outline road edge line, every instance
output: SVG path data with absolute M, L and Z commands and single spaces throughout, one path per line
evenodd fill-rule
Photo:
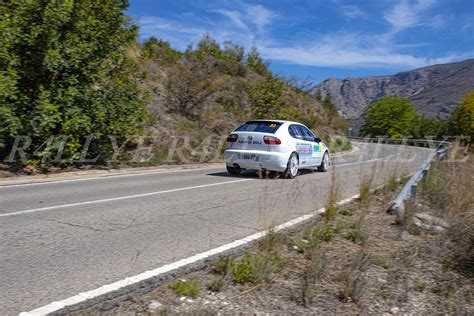
M 179 260 L 145 272 L 108 284 L 102 286 L 98 288 L 81 293 L 59 301 L 55 301 L 43 306 L 27 312 L 21 312 L 18 316 L 37 316 L 46 315 L 57 312 L 64 308 L 72 306 L 124 288 L 161 275 L 200 261 L 204 260 L 210 257 L 236 248 L 250 243 L 259 239 L 267 234 L 269 230 L 264 230 L 248 236 L 209 250 L 205 251 L 184 259 Z M 274 231 L 278 231 L 286 229 L 312 218 L 325 212 L 325 208 L 321 208 L 311 213 L 306 214 L 279 225 L 275 226 Z M 359 197 L 359 193 L 350 197 L 337 202 L 338 206 L 354 201 Z

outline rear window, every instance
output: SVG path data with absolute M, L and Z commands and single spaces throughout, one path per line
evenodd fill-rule
M 243 124 L 234 131 L 245 132 L 254 132 L 271 133 L 275 133 L 282 124 L 282 123 L 275 122 L 271 121 L 251 121 Z

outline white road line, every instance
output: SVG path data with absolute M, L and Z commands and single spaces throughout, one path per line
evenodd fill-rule
M 96 180 L 106 180 L 112 178 L 129 177 L 145 175 L 162 174 L 185 172 L 202 170 L 206 170 L 217 169 L 221 167 L 216 166 L 214 167 L 209 167 L 201 168 L 199 167 L 190 169 L 174 170 L 159 170 L 155 171 L 145 172 L 134 171 L 134 173 L 124 174 L 101 175 L 93 177 L 89 177 L 76 179 L 58 180 L 53 180 L 49 181 L 48 179 L 40 180 L 42 179 L 37 180 L 38 182 L 23 183 L 2 185 L 0 181 L 0 189 L 13 187 L 30 186 L 38 185 L 59 184 L 64 183 L 85 181 Z M 352 153 L 337 153 L 332 155 L 332 157 L 338 157 L 356 155 L 360 152 L 354 152 Z
M 111 198 L 88 201 L 52 206 L 31 209 L 18 211 L 12 211 L 0 214 L 0 218 L 39 212 L 78 206 L 88 205 L 130 199 L 156 195 L 199 188 L 207 187 L 212 186 L 223 184 L 234 183 L 254 180 L 256 179 L 239 179 L 241 180 L 236 180 L 210 184 L 187 187 L 174 189 L 140 194 Z M 387 156 L 369 160 L 351 163 L 335 165 L 335 166 L 345 166 L 366 163 L 377 161 L 389 158 L 397 155 L 396 153 L 391 155 Z
M 55 180 L 49 181 L 47 180 L 40 182 L 23 183 L 3 185 L 0 182 L 0 189 L 14 187 L 28 186 L 39 185 L 58 184 L 63 183 L 84 181 L 97 180 L 106 180 L 111 178 L 128 177 L 157 174 L 164 174 L 184 172 L 203 170 L 219 169 L 221 167 L 215 166 L 217 167 L 194 168 L 192 169 L 172 170 L 174 171 L 165 170 L 146 172 L 141 172 L 126 174 L 120 174 L 104 175 L 100 176 L 83 178 L 75 179 L 59 180 Z
M 394 154 L 390 155 L 382 157 L 369 160 L 362 161 L 350 163 L 342 164 L 336 164 L 334 165 L 335 167 L 346 166 L 360 164 L 364 163 L 368 163 L 373 162 L 390 158 L 399 155 L 397 154 Z
M 214 186 L 247 181 L 251 181 L 255 179 L 241 179 L 239 180 L 235 180 L 223 182 L 201 185 L 180 188 L 160 191 L 145 193 L 119 197 L 96 200 L 67 204 L 45 207 L 25 210 L 19 211 L 13 211 L 5 213 L 0 214 L 0 218 L 2 217 L 6 217 L 26 214 L 38 212 L 77 206 L 81 206 L 85 205 L 96 204 L 114 201 L 130 199 L 156 195 L 167 193 L 182 191 L 201 188 Z
M 268 231 L 262 231 L 235 241 L 172 263 L 129 277 L 113 283 L 102 286 L 96 289 L 81 293 L 63 300 L 56 301 L 28 312 L 22 312 L 18 316 L 41 316 L 56 312 L 66 307 L 74 305 L 112 292 L 143 281 L 177 269 L 185 266 L 205 259 L 209 257 L 249 243 L 263 237 Z M 324 213 L 325 208 L 321 208 L 312 213 L 304 215 L 275 227 L 274 231 L 279 231 L 290 227 L 307 220 L 319 214 Z M 359 197 L 359 195 L 355 195 L 351 197 L 338 202 L 337 204 L 341 205 L 352 201 Z

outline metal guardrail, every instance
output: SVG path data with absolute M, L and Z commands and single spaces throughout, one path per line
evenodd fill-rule
M 350 137 L 350 139 L 372 143 L 407 145 L 422 147 L 434 148 L 435 150 L 423 163 L 411 177 L 397 196 L 392 203 L 387 212 L 391 214 L 399 215 L 403 215 L 405 210 L 405 201 L 416 196 L 418 189 L 418 182 L 421 180 L 425 181 L 432 162 L 438 161 L 447 157 L 452 143 L 445 141 L 438 141 L 427 139 L 401 139 L 379 138 L 370 138 Z

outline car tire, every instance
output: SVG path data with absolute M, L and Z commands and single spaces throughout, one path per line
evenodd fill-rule
M 325 152 L 323 156 L 321 164 L 318 168 L 318 171 L 321 172 L 327 172 L 329 169 L 330 163 L 329 156 L 328 152 Z
M 229 174 L 235 176 L 240 174 L 241 172 L 241 168 L 239 167 L 230 166 L 226 166 L 227 170 Z
M 298 158 L 295 152 L 290 155 L 290 157 L 287 164 L 287 168 L 285 172 L 285 176 L 286 178 L 291 179 L 295 178 L 298 174 Z

